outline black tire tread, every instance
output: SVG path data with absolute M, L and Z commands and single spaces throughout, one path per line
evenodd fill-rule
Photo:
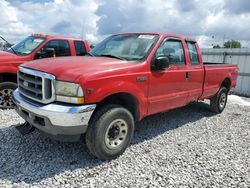
M 9 87 L 13 88 L 17 88 L 17 84 L 13 82 L 4 82 L 0 83 L 0 89 L 3 88 L 9 88 Z
M 114 104 L 110 104 L 110 105 L 105 106 L 99 109 L 94 113 L 92 118 L 91 119 L 89 123 L 89 125 L 88 129 L 86 133 L 86 144 L 91 154 L 95 156 L 100 159 L 110 159 L 112 158 L 107 158 L 107 156 L 104 156 L 99 153 L 96 152 L 96 148 L 99 147 L 95 145 L 96 143 L 94 142 L 95 138 L 95 137 L 94 133 L 97 128 L 96 126 L 98 126 L 97 123 L 99 121 L 103 121 L 107 114 L 111 113 L 114 109 L 121 108 L 124 110 L 125 110 L 130 114 L 132 119 L 133 119 L 133 117 L 131 113 L 126 109 L 123 107 L 119 105 Z
M 220 110 L 218 104 L 219 99 L 222 92 L 225 91 L 226 91 L 226 96 L 227 94 L 227 88 L 223 86 L 222 86 L 216 94 L 216 95 L 211 98 L 210 103 L 210 108 L 212 112 L 216 113 L 220 113 L 225 109 Z

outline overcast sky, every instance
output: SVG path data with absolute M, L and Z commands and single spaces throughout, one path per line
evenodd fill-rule
M 250 0 L 96 0 L 92 1 L 88 0 L 0 0 L 0 34 L 12 42 L 16 42 L 21 39 L 32 33 L 38 33 L 53 34 L 77 37 L 84 37 L 94 44 L 101 40 L 105 36 L 116 33 L 139 31 L 154 31 L 178 33 L 190 35 L 196 37 L 202 47 L 210 47 L 214 44 L 222 44 L 224 37 L 226 41 L 230 39 L 240 40 L 244 46 L 250 47 Z

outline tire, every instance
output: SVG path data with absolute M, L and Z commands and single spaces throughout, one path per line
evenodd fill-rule
M 118 105 L 110 105 L 98 110 L 94 115 L 90 122 L 88 129 L 86 133 L 86 144 L 91 154 L 102 160 L 108 160 L 113 159 L 117 157 L 123 153 L 130 143 L 133 136 L 134 130 L 134 119 L 131 113 L 126 109 Z
M 221 87 L 214 97 L 213 96 L 210 100 L 210 107 L 211 111 L 217 113 L 221 113 L 224 109 L 226 107 L 228 92 L 227 88 L 223 86 L 224 87 Z
M 12 95 L 13 91 L 17 88 L 17 84 L 13 82 L 2 82 L 4 83 L 0 83 L 0 108 L 5 109 L 9 109 L 14 107 L 14 103 L 12 101 Z

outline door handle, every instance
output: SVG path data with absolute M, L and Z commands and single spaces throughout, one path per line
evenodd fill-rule
M 190 72 L 186 72 L 186 80 L 190 80 Z

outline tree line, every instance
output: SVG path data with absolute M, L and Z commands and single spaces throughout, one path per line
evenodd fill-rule
M 213 48 L 242 48 L 242 46 L 240 42 L 235 40 L 228 40 L 230 41 L 226 41 L 223 45 L 223 46 L 218 45 L 218 44 L 213 46 Z

